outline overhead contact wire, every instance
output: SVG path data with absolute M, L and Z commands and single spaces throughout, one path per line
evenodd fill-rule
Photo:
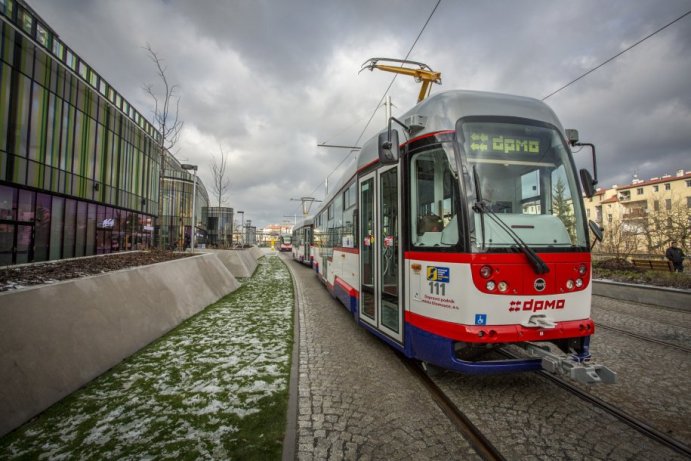
M 565 85 L 542 98 L 543 101 L 563 90 L 574 83 L 607 64 L 655 35 L 665 29 L 687 16 L 691 14 L 691 10 L 685 13 L 674 20 L 658 29 L 617 54 L 608 59 L 597 66 L 591 69 Z
M 369 125 L 372 121 L 387 94 L 390 90 L 398 75 L 397 73 L 392 79 L 386 90 L 377 104 L 365 126 L 354 144 L 354 145 L 358 145 Z M 403 60 L 407 60 L 418 42 L 437 9 L 442 0 L 438 0 L 435 6 L 428 17 L 417 36 L 414 42 Z M 349 152 L 327 176 L 327 177 L 332 174 L 352 155 L 353 151 Z M 313 190 L 310 195 L 317 191 L 322 184 L 318 184 Z

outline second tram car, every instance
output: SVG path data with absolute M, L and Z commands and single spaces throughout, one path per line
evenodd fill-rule
M 444 369 L 476 374 L 544 369 L 566 373 L 582 382 L 614 382 L 616 375 L 604 366 L 590 364 L 589 341 L 596 328 L 591 318 L 591 269 L 590 240 L 579 182 L 565 130 L 552 110 L 540 100 L 510 95 L 469 91 L 451 91 L 430 96 L 399 119 L 390 118 L 389 128 L 365 143 L 357 159 L 333 192 L 328 195 L 308 227 L 299 228 L 312 243 L 293 253 L 296 259 L 310 259 L 319 278 L 350 311 L 357 322 L 404 355 Z M 494 358 L 487 352 L 513 345 L 523 347 L 529 354 L 519 359 Z M 580 170 L 585 190 L 591 194 L 594 182 L 586 170 Z M 556 346 L 547 351 L 546 343 Z
M 312 235 L 314 226 L 313 225 L 313 218 L 305 218 L 303 221 L 296 223 L 293 229 L 292 240 L 292 255 L 294 259 L 304 264 L 311 266 L 313 265 L 312 249 L 313 243 Z
M 276 242 L 276 250 L 282 252 L 288 252 L 292 251 L 292 238 L 291 234 L 281 234 Z

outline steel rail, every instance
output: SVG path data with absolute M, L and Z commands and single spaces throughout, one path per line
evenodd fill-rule
M 680 350 L 684 352 L 691 353 L 691 348 L 676 344 L 660 340 L 642 335 L 626 330 L 615 327 L 610 326 L 597 322 L 597 328 L 602 328 L 606 330 L 610 330 L 618 333 L 633 337 L 634 338 L 645 341 Z
M 669 436 L 663 432 L 654 428 L 645 422 L 631 415 L 599 398 L 592 395 L 576 386 L 561 378 L 545 371 L 538 371 L 537 373 L 552 382 L 573 394 L 614 416 L 621 421 L 642 434 L 679 453 L 691 458 L 691 448 L 675 438 Z
M 446 395 L 433 381 L 416 361 L 406 358 L 398 352 L 397 354 L 400 359 L 413 375 L 418 378 L 423 385 L 428 391 L 435 402 L 451 422 L 470 444 L 480 457 L 485 460 L 491 461 L 498 460 L 505 461 L 506 459 L 500 452 L 471 421 Z
M 544 370 L 535 372 L 539 375 L 585 401 L 605 411 L 645 436 L 658 442 L 679 453 L 691 458 L 691 447 L 659 430 L 654 428 L 647 423 L 631 415 L 611 404 L 583 390 L 579 387 L 560 377 Z M 505 350 L 496 351 L 506 357 L 517 358 L 516 355 Z

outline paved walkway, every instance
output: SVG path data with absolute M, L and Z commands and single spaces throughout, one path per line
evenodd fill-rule
M 320 283 L 312 270 L 284 257 L 295 278 L 299 313 L 299 372 L 296 458 L 300 460 L 321 459 L 384 460 L 465 459 L 479 459 L 476 453 L 462 437 L 432 400 L 421 384 L 413 378 L 391 349 L 357 325 L 352 317 L 338 301 L 334 300 Z

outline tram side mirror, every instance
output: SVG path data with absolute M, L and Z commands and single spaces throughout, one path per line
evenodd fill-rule
M 390 164 L 397 163 L 399 159 L 400 151 L 398 131 L 390 129 L 386 132 L 379 133 L 378 144 L 378 153 L 379 161 L 383 164 Z
M 596 239 L 596 241 L 602 241 L 603 239 L 603 229 L 596 223 L 592 220 L 589 220 L 589 227 L 590 229 L 593 233 Z
M 586 197 L 590 198 L 594 195 L 595 191 L 595 183 L 590 173 L 587 169 L 582 169 L 579 171 L 580 175 L 581 181 L 583 188 Z
M 571 145 L 575 145 L 579 140 L 579 135 L 578 130 L 574 129 L 566 129 L 565 131 L 567 139 Z

